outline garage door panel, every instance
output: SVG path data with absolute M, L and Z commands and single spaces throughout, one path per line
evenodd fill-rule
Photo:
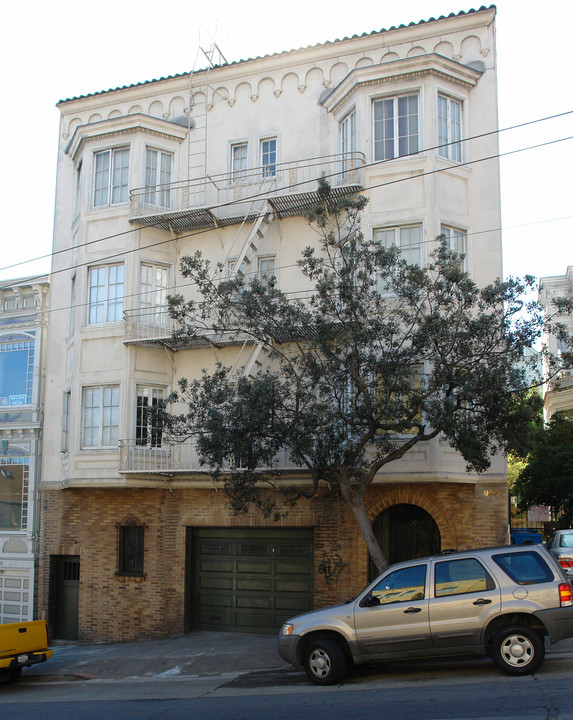
M 250 562 L 241 559 L 237 561 L 236 570 L 237 568 L 237 573 L 249 573 L 272 574 L 273 564 L 271 561 L 266 562 L 254 561 Z
M 206 573 L 210 572 L 219 574 L 224 573 L 233 574 L 235 570 L 233 559 L 217 561 L 210 559 L 200 561 L 200 567 L 201 571 Z
M 237 580 L 236 587 L 237 591 L 253 591 L 270 593 L 272 589 L 272 582 L 270 579 L 256 578 L 238 578 Z
M 312 582 L 297 580 L 277 580 L 275 586 L 276 592 L 280 594 L 282 593 L 286 594 L 291 593 L 304 594 L 308 594 L 312 592 Z
M 192 572 L 191 618 L 194 629 L 274 633 L 289 616 L 313 608 L 313 531 L 309 529 L 285 529 L 199 528 L 191 532 L 190 557 Z

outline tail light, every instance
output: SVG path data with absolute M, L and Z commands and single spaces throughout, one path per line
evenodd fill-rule
M 559 559 L 559 564 L 564 568 L 573 568 L 573 558 L 563 557 Z
M 560 603 L 561 607 L 573 606 L 573 592 L 572 587 L 570 583 L 559 583 L 559 589 Z

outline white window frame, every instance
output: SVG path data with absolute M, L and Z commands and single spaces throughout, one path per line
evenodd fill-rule
M 275 283 L 278 278 L 277 271 L 277 258 L 275 254 L 269 254 L 265 255 L 257 256 L 257 277 L 260 282 L 266 283 L 269 277 L 275 277 Z M 265 270 L 264 267 L 266 263 L 271 263 L 273 267 Z
M 73 225 L 80 216 L 82 200 L 82 177 L 83 159 L 80 159 L 75 167 L 74 188 L 72 222 Z
M 170 285 L 171 267 L 151 262 L 141 261 L 139 270 L 141 319 L 143 323 L 164 326 L 168 324 L 167 297 Z
M 112 148 L 94 152 L 93 161 L 94 165 L 93 174 L 93 205 L 94 209 L 127 203 L 129 200 L 130 146 L 121 146 L 116 148 Z
M 105 448 L 103 449 L 117 448 L 119 443 L 120 386 L 114 384 L 98 386 L 85 386 L 82 391 L 82 409 L 81 416 L 82 424 L 81 447 L 86 450 Z
M 147 409 L 155 406 L 166 397 L 166 388 L 162 386 L 137 383 L 135 394 L 136 401 L 135 430 L 135 440 L 138 447 L 146 448 L 160 447 L 162 442 L 162 427 L 158 426 L 154 427 L 148 412 L 143 409 L 145 424 L 140 421 L 140 408 L 145 407 L 138 402 L 140 397 L 145 397 L 152 402 L 148 402 L 145 408 Z
M 145 192 L 144 199 L 146 204 L 167 209 L 171 208 L 171 193 L 170 186 L 173 180 L 174 164 L 174 153 L 158 148 L 150 146 L 146 146 L 145 151 Z
M 423 268 L 425 259 L 424 252 L 424 226 L 423 222 L 419 221 L 417 222 L 405 223 L 373 228 L 373 242 L 375 246 L 384 239 L 384 247 L 391 247 L 395 244 L 400 251 L 401 258 L 412 264 L 417 264 Z M 391 290 L 382 285 L 381 278 L 377 276 L 377 289 L 380 294 L 385 295 L 391 294 Z M 405 256 L 403 249 L 412 248 L 417 248 L 417 256 L 412 263 L 411 259 Z M 411 234 L 414 229 L 418 231 L 419 235 L 418 243 L 411 245 Z M 394 242 L 388 243 L 392 232 L 394 235 Z
M 87 306 L 87 325 L 97 325 L 123 321 L 123 313 L 125 286 L 125 268 L 123 263 L 107 265 L 98 265 L 88 268 L 87 285 L 88 289 Z
M 356 107 L 352 107 L 345 115 L 339 123 L 340 152 L 342 156 L 342 161 L 341 166 L 342 174 L 341 181 L 347 180 L 348 175 L 354 168 L 354 160 L 357 149 L 357 114 Z
M 454 251 L 465 256 L 463 262 L 463 269 L 469 272 L 469 259 L 468 234 L 466 230 L 447 223 L 441 223 L 440 233 L 446 237 L 450 250 Z
M 378 162 L 417 155 L 421 153 L 423 120 L 422 105 L 422 97 L 419 89 L 406 91 L 385 97 L 373 98 L 372 103 L 372 141 L 374 162 Z M 412 128 L 408 127 L 408 132 L 404 134 L 404 121 L 415 114 L 410 114 L 410 103 L 416 98 L 416 132 L 411 132 Z M 384 108 L 384 115 L 377 120 L 378 108 Z M 404 114 L 404 101 L 407 106 L 408 113 Z M 391 143 L 391 149 L 386 147 L 386 143 Z
M 270 135 L 259 138 L 259 148 L 261 173 L 263 178 L 272 178 L 276 177 L 278 171 L 279 155 L 279 143 L 277 135 Z M 264 147 L 268 143 L 274 143 L 274 150 Z
M 250 145 L 248 140 L 243 140 L 231 141 L 229 151 L 229 162 L 230 174 L 232 182 L 244 182 L 248 174 L 250 165 L 249 161 L 250 149 Z
M 437 98 L 437 136 L 438 155 L 457 163 L 463 162 L 463 132 L 464 104 L 462 100 L 450 96 L 439 91 Z

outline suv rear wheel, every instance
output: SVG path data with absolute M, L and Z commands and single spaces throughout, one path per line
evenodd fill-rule
M 526 675 L 535 672 L 543 662 L 545 651 L 543 639 L 537 632 L 525 626 L 513 625 L 500 629 L 494 636 L 492 640 L 491 653 L 493 660 L 501 670 L 510 675 Z
M 311 641 L 306 648 L 304 659 L 304 665 L 307 676 L 309 680 L 318 685 L 331 685 L 341 681 L 344 676 L 346 668 L 346 660 L 343 649 L 333 640 L 325 638 Z

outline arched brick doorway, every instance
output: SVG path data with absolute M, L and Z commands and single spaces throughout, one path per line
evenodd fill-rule
M 400 503 L 388 507 L 378 515 L 373 524 L 374 532 L 385 556 L 390 564 L 419 557 L 423 557 L 438 553 L 441 548 L 441 535 L 438 525 L 430 513 L 415 504 Z M 372 562 L 370 562 L 370 577 L 374 578 L 378 574 Z

